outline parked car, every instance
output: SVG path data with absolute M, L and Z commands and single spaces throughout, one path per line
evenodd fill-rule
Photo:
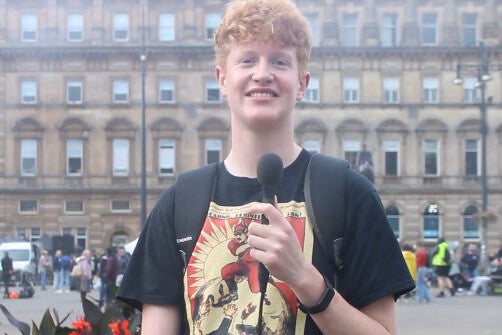
M 22 282 L 24 277 L 27 282 L 35 284 L 38 277 L 38 264 L 41 254 L 39 246 L 37 244 L 29 242 L 3 242 L 0 246 L 0 258 L 3 258 L 5 252 L 9 252 L 9 256 L 13 261 L 13 267 L 14 271 L 13 275 L 12 282 L 18 284 Z

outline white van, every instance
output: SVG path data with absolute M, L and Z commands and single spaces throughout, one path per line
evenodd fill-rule
M 13 261 L 13 266 L 14 272 L 12 281 L 18 283 L 22 281 L 24 275 L 27 281 L 33 283 L 37 277 L 38 267 L 38 263 L 41 255 L 39 246 L 30 242 L 3 242 L 0 246 L 0 258 L 4 258 L 4 253 L 8 252 L 9 256 Z

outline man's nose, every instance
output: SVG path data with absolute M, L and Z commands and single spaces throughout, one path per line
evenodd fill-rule
M 267 82 L 273 80 L 273 75 L 271 71 L 270 66 L 267 61 L 261 61 L 255 66 L 255 71 L 252 76 L 252 79 L 259 82 Z

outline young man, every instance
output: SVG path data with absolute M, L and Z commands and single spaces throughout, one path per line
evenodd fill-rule
M 4 256 L 1 261 L 2 271 L 2 277 L 4 284 L 4 298 L 9 298 L 9 288 L 11 279 L 13 272 L 13 262 L 11 258 L 10 259 L 9 254 L 8 252 L 4 252 Z
M 199 236 L 189 236 L 178 241 L 194 239 L 197 243 L 185 270 L 174 232 L 174 199 L 176 195 L 176 184 L 165 192 L 152 212 L 138 242 L 118 294 L 120 299 L 142 309 L 142 334 L 149 334 L 310 334 L 397 334 L 393 299 L 415 287 L 377 195 L 367 179 L 354 172 L 348 171 L 349 197 L 346 214 L 349 221 L 344 239 L 344 271 L 336 290 L 327 285 L 334 269 L 322 252 L 307 218 L 303 188 L 304 174 L 311 155 L 294 143 L 293 112 L 296 102 L 303 98 L 310 78 L 307 68 L 311 46 L 310 29 L 306 20 L 290 0 L 241 0 L 230 2 L 222 21 L 215 33 L 215 46 L 217 63 L 215 74 L 222 93 L 227 99 L 231 114 L 232 146 L 230 153 L 218 166 L 207 216 Z M 274 205 L 259 202 L 262 198 L 261 187 L 257 180 L 257 164 L 262 154 L 275 152 L 282 160 L 285 167 Z M 256 285 L 259 261 L 271 272 L 266 292 L 263 296 Z M 297 309 L 297 301 L 306 308 L 319 307 L 307 314 Z M 261 213 L 269 219 L 269 225 L 261 225 Z

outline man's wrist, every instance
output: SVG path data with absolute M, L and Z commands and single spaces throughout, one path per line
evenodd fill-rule
M 336 291 L 333 287 L 329 282 L 326 277 L 323 277 L 326 285 L 326 289 L 324 291 L 317 304 L 313 306 L 308 307 L 304 305 L 297 299 L 297 306 L 303 313 L 308 314 L 317 314 L 322 312 L 326 310 L 334 296 Z

